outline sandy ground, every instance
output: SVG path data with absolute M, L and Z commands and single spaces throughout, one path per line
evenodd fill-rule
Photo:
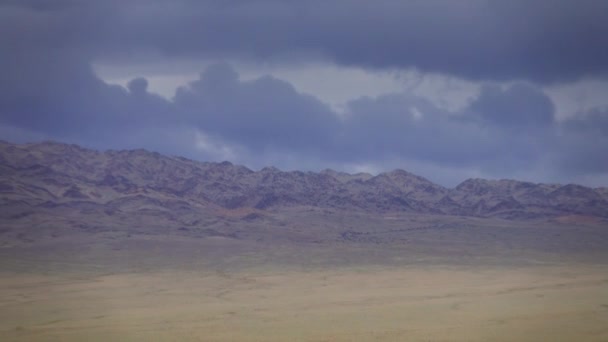
M 437 267 L 420 267 L 322 270 L 306 272 L 278 271 L 220 273 L 209 271 L 154 272 L 89 276 L 0 273 L 0 341 L 341 341 L 608 341 L 608 266 L 548 266 L 512 268 Z

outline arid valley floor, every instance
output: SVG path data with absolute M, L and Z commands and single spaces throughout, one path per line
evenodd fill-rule
M 299 224 L 289 224 L 282 234 L 271 234 L 268 222 L 225 220 L 223 231 L 240 230 L 240 238 L 175 231 L 162 234 L 113 230 L 93 232 L 79 230 L 59 232 L 46 236 L 43 228 L 31 236 L 4 244 L 0 251 L 0 341 L 402 341 L 606 341 L 608 337 L 608 267 L 608 231 L 604 222 L 522 222 L 416 215 L 364 217 L 323 213 L 299 215 L 295 212 L 288 215 Z M 353 229 L 346 236 L 337 221 Z
M 608 341 L 608 189 L 506 180 L 469 179 L 449 189 L 401 169 L 379 174 L 349 174 L 328 170 L 320 172 L 282 171 L 269 167 L 256 171 L 229 163 L 205 163 L 141 150 L 99 151 L 58 143 L 13 144 L 0 141 L 0 341 Z

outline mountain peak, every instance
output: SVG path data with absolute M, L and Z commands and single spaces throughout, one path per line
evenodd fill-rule
M 265 173 L 280 173 L 281 171 L 281 170 L 273 166 L 268 166 L 263 168 L 258 172 Z
M 362 172 L 358 173 L 352 174 L 346 172 L 336 171 L 332 169 L 325 169 L 321 171 L 320 170 L 320 174 L 330 176 L 336 179 L 341 182 L 360 181 L 365 181 L 373 177 L 371 174 Z
M 238 208 L 277 209 L 289 206 L 301 206 L 372 212 L 402 211 L 429 214 L 442 214 L 512 218 L 533 218 L 566 215 L 588 215 L 608 218 L 608 192 L 605 187 L 596 189 L 570 184 L 562 186 L 505 180 L 468 179 L 452 189 L 447 189 L 415 174 L 399 169 L 373 176 L 366 173 L 353 174 L 327 169 L 318 173 L 294 171 L 284 172 L 275 167 L 265 167 L 256 172 L 227 161 L 218 163 L 198 162 L 180 157 L 170 157 L 143 149 L 99 152 L 77 146 L 52 142 L 18 145 L 5 143 L 0 150 L 0 162 L 7 171 L 0 176 L 0 189 L 3 193 L 4 203 L 27 203 L 33 207 L 42 203 L 49 205 L 64 205 L 76 201 L 111 207 L 109 213 L 115 210 L 121 205 L 132 207 L 137 203 L 143 208 L 163 206 L 172 201 L 182 206 L 224 208 L 231 210 Z

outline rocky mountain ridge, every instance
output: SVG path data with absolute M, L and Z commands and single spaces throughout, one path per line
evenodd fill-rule
M 330 170 L 320 172 L 282 171 L 270 167 L 257 171 L 227 162 L 216 163 L 195 161 L 180 157 L 167 156 L 145 150 L 109 151 L 101 152 L 73 145 L 51 142 L 28 144 L 13 144 L 0 141 L 0 203 L 4 208 L 0 215 L 19 215 L 20 211 L 9 208 L 50 208 L 59 207 L 96 208 L 108 215 L 118 212 L 137 212 L 141 213 L 186 211 L 233 210 L 248 212 L 260 212 L 288 207 L 308 207 L 367 212 L 407 212 L 429 214 L 528 219 L 574 215 L 608 218 L 608 192 L 605 187 L 595 189 L 573 184 L 564 185 L 540 184 L 510 180 L 468 179 L 451 190 L 403 170 L 395 170 L 374 176 L 362 173 L 353 175 Z

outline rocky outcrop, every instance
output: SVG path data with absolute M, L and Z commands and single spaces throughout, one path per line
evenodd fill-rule
M 100 152 L 71 145 L 52 142 L 19 145 L 0 142 L 0 202 L 8 205 L 17 203 L 34 207 L 69 206 L 71 202 L 80 207 L 85 203 L 102 208 L 108 213 L 143 210 L 198 211 L 211 208 L 233 210 L 247 208 L 254 210 L 270 210 L 297 206 L 373 212 L 401 212 L 523 219 L 569 215 L 585 215 L 608 218 L 608 189 L 602 188 L 594 189 L 578 185 L 537 184 L 512 180 L 469 179 L 452 189 L 445 188 L 421 177 L 402 170 L 395 170 L 374 176 L 366 173 L 351 174 L 329 170 L 318 173 L 294 171 L 286 172 L 270 167 L 257 171 L 227 162 L 218 163 L 198 162 L 179 157 L 167 156 L 145 150 L 111 151 Z

